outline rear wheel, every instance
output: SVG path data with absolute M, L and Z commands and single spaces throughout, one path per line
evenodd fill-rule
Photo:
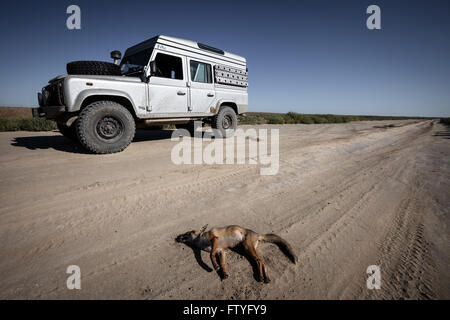
M 111 101 L 98 101 L 89 105 L 81 112 L 76 125 L 76 130 L 78 138 L 83 147 L 94 153 L 103 154 L 119 152 L 125 149 L 131 142 L 135 133 L 135 122 L 133 117 L 127 109 L 118 103 Z
M 237 117 L 235 111 L 230 107 L 226 106 L 220 108 L 219 112 L 214 116 L 211 122 L 212 128 L 217 130 L 221 138 L 225 138 L 232 137 L 237 127 Z

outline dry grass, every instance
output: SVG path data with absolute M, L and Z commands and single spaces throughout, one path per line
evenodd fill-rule
M 352 115 L 317 114 L 302 114 L 293 112 L 283 113 L 248 112 L 245 116 L 239 116 L 239 123 L 244 124 L 310 124 L 333 123 L 344 123 L 352 121 L 382 120 L 395 120 L 418 119 L 425 119 L 425 117 L 415 117 L 383 116 Z
M 43 118 L 33 118 L 32 115 L 31 108 L 17 107 L 0 107 L 0 132 L 9 131 L 50 131 L 56 129 L 56 125 L 54 121 L 47 120 Z
M 32 115 L 31 108 L 19 107 L 0 107 L 0 118 L 3 119 L 17 119 L 32 118 Z

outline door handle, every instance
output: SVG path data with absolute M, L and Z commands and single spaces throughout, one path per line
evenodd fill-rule
M 184 95 L 187 93 L 180 91 L 179 92 L 178 90 L 177 95 Z
M 214 97 L 214 94 L 210 93 L 209 94 L 208 92 L 207 97 Z

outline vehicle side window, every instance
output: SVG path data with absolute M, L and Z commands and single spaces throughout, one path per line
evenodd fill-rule
M 203 63 L 191 60 L 190 63 L 190 67 L 191 81 L 205 83 L 212 83 L 212 76 L 211 69 L 212 69 L 210 64 Z
M 160 53 L 157 53 L 155 60 L 156 68 L 156 72 L 155 76 L 160 77 L 174 79 L 183 80 L 183 76 L 182 59 L 179 57 L 169 55 Z

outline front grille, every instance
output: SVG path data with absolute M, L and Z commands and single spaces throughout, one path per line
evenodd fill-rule
M 62 101 L 61 100 L 61 94 L 60 89 L 61 90 L 58 85 L 58 82 L 53 82 L 55 83 L 50 84 L 43 88 L 42 92 L 44 103 L 47 106 L 59 106 L 63 105 Z

